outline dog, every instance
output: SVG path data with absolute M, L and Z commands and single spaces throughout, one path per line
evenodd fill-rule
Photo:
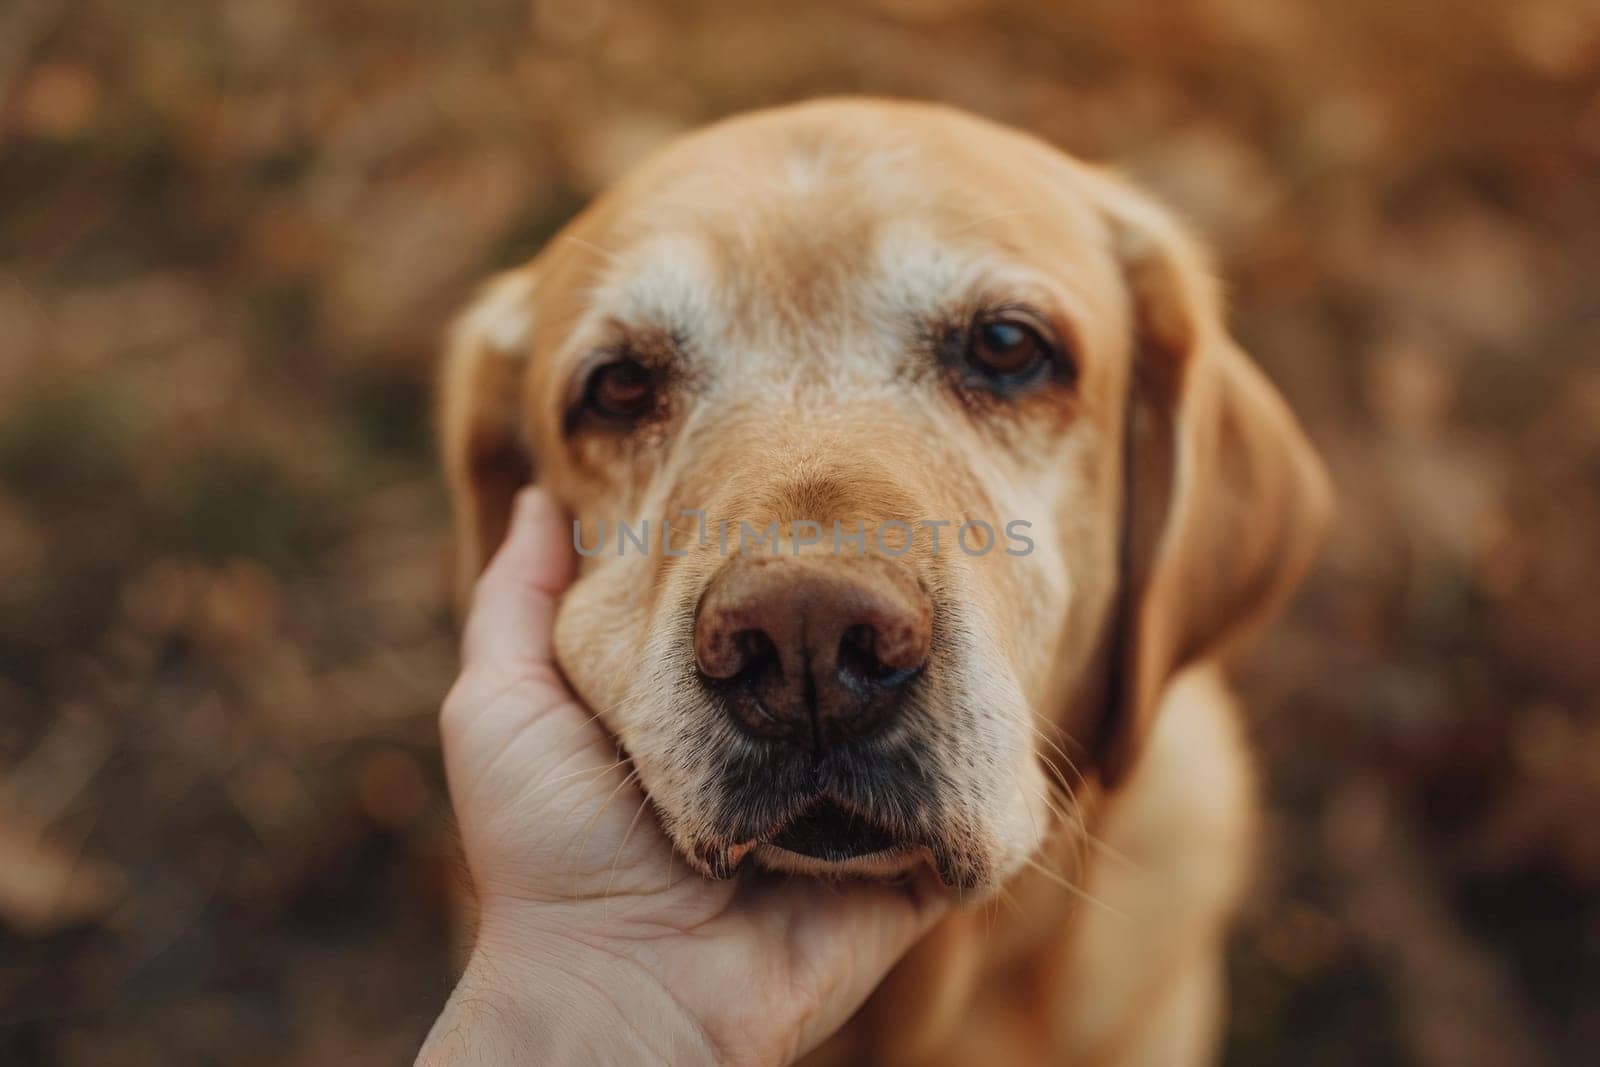
M 493 279 L 454 328 L 442 372 L 442 442 L 466 587 L 503 539 L 515 490 L 537 479 L 571 510 L 581 565 L 556 619 L 557 661 L 624 749 L 676 850 L 706 878 L 729 878 L 743 865 L 829 877 L 891 878 L 928 868 L 964 903 L 924 938 L 815 1062 L 1199 1064 L 1214 1056 L 1224 1012 L 1224 932 L 1249 871 L 1255 820 L 1251 769 L 1220 660 L 1279 609 L 1310 563 L 1331 509 L 1327 475 L 1283 400 L 1227 333 L 1220 293 L 1200 248 L 1165 210 L 1123 180 L 1020 133 L 939 105 L 840 98 L 763 111 L 716 123 L 665 148 L 593 202 L 529 264 Z

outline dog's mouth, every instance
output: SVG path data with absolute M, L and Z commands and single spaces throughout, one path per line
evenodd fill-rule
M 746 859 L 754 856 L 758 865 L 772 870 L 818 874 L 833 873 L 874 878 L 899 878 L 925 861 L 945 886 L 962 891 L 982 890 L 992 873 L 992 866 L 970 849 L 960 848 L 942 835 L 913 830 L 897 831 L 882 821 L 821 794 L 810 799 L 798 812 L 768 831 L 699 843 L 685 853 L 708 878 L 733 878 Z
M 748 860 L 755 868 L 781 874 L 805 874 L 831 878 L 900 879 L 925 866 L 949 888 L 968 892 L 985 887 L 995 867 L 975 819 L 954 817 L 942 792 L 937 762 L 927 751 L 927 740 L 915 734 L 832 750 L 815 763 L 776 746 L 732 745 L 717 754 L 709 783 L 719 787 L 700 834 L 686 834 L 677 842 L 686 857 L 708 878 L 732 878 Z
M 766 844 L 800 855 L 828 862 L 839 862 L 881 853 L 901 851 L 911 847 L 911 843 L 868 819 L 825 799 L 817 801 L 767 839 Z

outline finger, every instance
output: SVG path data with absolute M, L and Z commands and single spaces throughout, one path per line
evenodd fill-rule
M 463 661 L 466 668 L 484 664 L 549 665 L 552 657 L 551 640 L 557 601 L 571 580 L 572 554 L 564 512 L 548 492 L 535 487 L 522 490 L 516 499 L 506 539 L 477 584 L 463 637 Z
M 823 1000 L 802 1027 L 801 1048 L 809 1051 L 844 1024 L 881 983 L 889 971 L 948 910 L 948 897 L 932 883 L 931 874 L 906 885 L 846 885 L 833 892 L 819 892 L 815 884 L 787 887 L 795 896 L 794 942 L 803 954 L 798 965 L 832 980 L 822 983 Z

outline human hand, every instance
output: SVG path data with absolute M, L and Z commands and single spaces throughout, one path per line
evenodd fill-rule
M 558 598 L 570 579 L 568 528 L 556 503 L 540 490 L 523 491 L 506 541 L 479 583 L 464 635 L 462 674 L 445 702 L 441 718 L 446 773 L 481 912 L 478 938 L 462 979 L 419 1055 L 419 1062 L 788 1063 L 837 1030 L 943 910 L 943 896 L 926 884 L 837 884 L 748 873 L 735 881 L 707 882 L 678 860 L 612 739 L 567 686 L 552 658 L 552 630 Z

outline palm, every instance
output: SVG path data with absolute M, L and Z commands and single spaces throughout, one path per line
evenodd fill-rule
M 558 678 L 535 672 L 511 684 L 451 733 L 452 717 L 446 714 L 448 771 L 458 808 L 483 814 L 462 828 L 465 850 L 481 896 L 528 902 L 586 901 L 604 897 L 611 902 L 607 919 L 691 930 L 723 913 L 733 896 L 733 883 L 709 883 L 695 875 L 677 856 L 612 740 Z

